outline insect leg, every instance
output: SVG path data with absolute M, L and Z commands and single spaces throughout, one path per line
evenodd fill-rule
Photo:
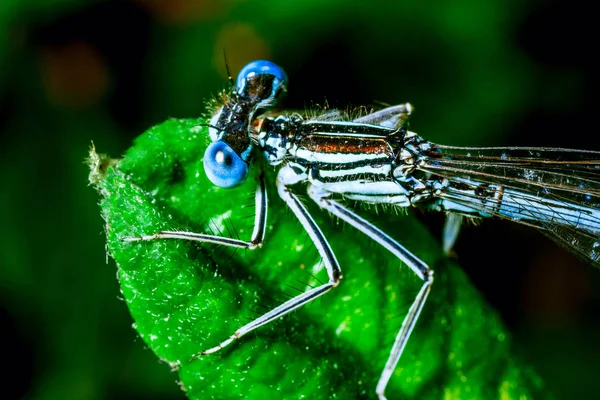
M 217 346 L 199 353 L 202 355 L 211 354 L 230 344 L 235 340 L 257 328 L 270 322 L 306 304 L 327 292 L 338 284 L 341 277 L 341 270 L 335 256 L 323 234 L 305 207 L 291 190 L 290 186 L 305 179 L 304 175 L 298 175 L 290 166 L 285 166 L 279 171 L 277 181 L 278 193 L 298 219 L 315 245 L 325 265 L 329 279 L 326 283 L 316 287 L 292 298 L 240 328 L 229 338 Z
M 394 370 L 417 321 L 429 293 L 433 280 L 433 271 L 426 264 L 381 230 L 372 224 L 337 202 L 328 198 L 329 193 L 310 185 L 307 193 L 318 205 L 351 225 L 385 248 L 405 263 L 423 282 L 422 287 L 412 303 L 397 335 L 384 369 L 377 385 L 376 392 L 380 400 L 385 400 L 384 392 Z
M 150 235 L 146 235 L 134 237 L 125 237 L 121 239 L 126 242 L 145 241 L 160 239 L 180 239 L 211 243 L 233 247 L 249 249 L 254 249 L 261 246 L 265 236 L 268 203 L 265 183 L 262 171 L 259 176 L 255 194 L 255 217 L 253 233 L 250 240 L 246 241 L 218 236 L 182 231 L 163 231 Z
M 449 254 L 454 246 L 460 232 L 461 226 L 463 220 L 463 216 L 458 214 L 452 213 L 447 213 L 445 221 L 443 231 L 443 249 L 446 254 Z
M 396 129 L 400 128 L 406 124 L 413 109 L 412 104 L 406 103 L 398 105 L 391 106 L 353 120 L 353 122 L 377 125 L 384 127 L 392 128 Z

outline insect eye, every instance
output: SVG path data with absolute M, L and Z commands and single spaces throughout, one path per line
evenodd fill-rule
M 283 69 L 272 62 L 265 60 L 258 60 L 249 63 L 242 69 L 238 75 L 236 83 L 236 87 L 239 93 L 254 99 L 257 104 L 264 101 L 274 101 L 286 90 L 288 79 Z
M 203 161 L 205 172 L 210 181 L 217 186 L 224 188 L 231 188 L 239 185 L 243 183 L 247 177 L 248 173 L 248 165 L 234 151 L 229 145 L 222 141 L 217 141 L 210 144 L 206 150 Z

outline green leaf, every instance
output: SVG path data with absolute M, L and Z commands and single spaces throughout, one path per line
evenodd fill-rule
M 127 243 L 122 237 L 149 234 L 162 230 L 183 230 L 249 238 L 253 225 L 255 176 L 251 176 L 243 186 L 233 189 L 215 188 L 204 175 L 202 159 L 209 138 L 201 120 L 170 120 L 141 135 L 121 161 L 90 152 L 91 180 L 100 191 L 102 215 L 106 221 L 108 249 L 116 261 L 122 292 L 141 337 L 157 356 L 179 371 L 181 384 L 190 399 L 225 398 L 333 398 L 340 399 L 371 398 L 397 331 L 421 283 L 407 267 L 359 232 L 330 218 L 307 200 L 307 206 L 326 235 L 341 264 L 344 276 L 339 286 L 321 298 L 271 324 L 253 331 L 219 352 L 190 361 L 193 356 L 220 343 L 249 320 L 327 278 L 316 251 L 303 229 L 277 196 L 273 185 L 275 171 L 267 171 L 269 198 L 268 229 L 263 247 L 254 251 L 234 251 L 224 247 L 179 240 L 161 240 Z M 357 210 L 393 236 L 436 270 L 432 292 L 385 394 L 390 398 L 490 398 L 513 399 L 549 397 L 537 375 L 512 352 L 510 337 L 496 313 L 487 305 L 462 272 L 444 257 L 438 245 L 412 217 L 397 214 L 395 209 Z

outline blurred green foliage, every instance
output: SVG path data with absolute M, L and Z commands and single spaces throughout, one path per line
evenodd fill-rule
M 114 261 L 106 262 L 105 241 L 96 192 L 86 186 L 88 170 L 83 160 L 93 140 L 100 153 L 122 154 L 142 131 L 171 117 L 193 118 L 205 112 L 204 102 L 226 85 L 223 49 L 234 75 L 244 63 L 256 58 L 270 58 L 285 68 L 290 77 L 290 91 L 284 107 L 300 109 L 325 99 L 334 105 L 412 102 L 417 110 L 412 121 L 413 129 L 432 141 L 460 145 L 496 145 L 505 144 L 597 146 L 593 117 L 593 91 L 585 65 L 595 44 L 586 30 L 593 12 L 577 2 L 549 4 L 537 2 L 459 0 L 439 3 L 340 1 L 229 1 L 217 2 L 132 0 L 128 1 L 32 0 L 0 3 L 0 181 L 4 190 L 0 199 L 0 299 L 2 324 L 8 346 L 16 355 L 6 357 L 11 367 L 3 387 L 7 398 L 56 399 L 183 398 L 174 382 L 179 378 L 155 358 L 131 328 L 132 320 L 120 297 Z M 523 306 L 511 324 L 517 331 L 517 352 L 524 353 L 558 397 L 597 398 L 597 358 L 593 351 L 600 329 L 597 322 L 598 278 L 543 240 L 527 265 L 507 258 L 518 250 L 489 252 L 511 237 L 532 246 L 540 235 L 514 230 L 501 234 L 492 230 L 488 245 L 475 245 L 473 251 L 488 251 L 493 257 L 478 259 L 470 273 L 481 271 L 497 283 L 500 296 L 521 304 L 521 290 L 538 295 Z M 539 287 L 550 278 L 557 282 L 549 291 Z M 528 42 L 521 37 L 524 25 L 530 31 Z M 518 279 L 524 288 L 503 286 Z M 469 256 L 459 247 L 460 265 Z M 503 226 L 484 223 L 482 231 L 489 225 L 504 233 Z M 466 228 L 464 240 L 477 240 Z M 542 307 L 544 315 L 531 314 Z

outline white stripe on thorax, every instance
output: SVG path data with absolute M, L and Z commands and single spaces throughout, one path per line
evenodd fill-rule
M 363 180 L 354 180 L 322 183 L 321 181 L 309 179 L 310 182 L 319 187 L 329 192 L 338 193 L 352 193 L 370 196 L 371 195 L 404 195 L 408 194 L 406 190 L 394 181 L 388 181 L 370 182 Z
M 314 132 L 317 134 L 337 136 L 359 137 L 378 138 L 384 138 L 395 131 L 394 129 L 382 127 L 370 124 L 356 123 L 341 121 L 307 121 L 302 124 L 305 126 L 339 126 L 342 128 L 338 131 L 332 131 Z M 366 132 L 355 133 L 349 132 L 346 130 L 350 127 L 361 127 L 366 129 Z M 379 131 L 379 133 L 368 133 L 368 131 L 374 132 Z
M 309 162 L 316 162 L 334 164 L 341 164 L 372 160 L 383 159 L 381 158 L 389 159 L 389 155 L 380 153 L 363 153 L 359 154 L 345 153 L 325 153 L 317 152 L 303 148 L 300 148 L 294 151 L 292 150 L 289 152 L 294 156 L 305 160 Z
M 319 175 L 324 178 L 338 178 L 348 176 L 366 174 L 388 175 L 392 168 L 390 164 L 382 164 L 378 166 L 366 165 L 354 168 L 346 169 L 341 169 L 329 170 L 319 169 Z

